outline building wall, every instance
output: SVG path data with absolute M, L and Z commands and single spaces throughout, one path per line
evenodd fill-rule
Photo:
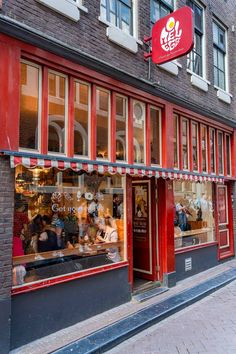
M 12 229 L 13 215 L 14 187 L 13 171 L 10 167 L 9 158 L 0 157 L 0 315 L 0 353 L 4 354 L 9 352 L 10 324 L 11 302 L 10 293 L 11 295 L 12 267 Z
M 9 0 L 3 2 L 3 6 L 1 14 L 30 27 L 54 39 L 62 42 L 107 64 L 112 68 L 117 68 L 134 76 L 151 83 L 155 83 L 157 88 L 161 88 L 165 91 L 167 96 L 170 93 L 188 102 L 193 102 L 198 108 L 202 107 L 206 108 L 210 111 L 216 112 L 222 116 L 233 119 L 236 108 L 234 98 L 230 105 L 220 101 L 217 97 L 217 92 L 213 85 L 212 28 L 212 15 L 214 15 L 228 27 L 228 41 L 230 73 L 230 93 L 235 94 L 234 84 L 236 72 L 231 69 L 236 66 L 234 55 L 236 49 L 235 32 L 232 32 L 232 25 L 234 25 L 236 12 L 234 0 L 215 1 L 205 0 L 200 2 L 206 6 L 205 16 L 206 24 L 206 34 L 207 78 L 210 82 L 209 91 L 206 93 L 191 85 L 190 80 L 190 75 L 186 70 L 186 56 L 177 60 L 182 66 L 177 77 L 170 74 L 151 63 L 143 61 L 143 52 L 147 49 L 146 45 L 139 45 L 138 53 L 134 54 L 123 48 L 109 41 L 106 36 L 106 30 L 107 26 L 98 19 L 100 12 L 99 5 L 100 1 L 84 0 L 84 6 L 88 8 L 88 13 L 80 11 L 80 20 L 75 22 L 40 4 L 34 0 Z M 150 35 L 150 0 L 139 1 L 139 39 L 143 39 L 144 35 Z M 186 0 L 178 0 L 177 7 L 186 5 Z

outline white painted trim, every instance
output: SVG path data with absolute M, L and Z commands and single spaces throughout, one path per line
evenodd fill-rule
M 178 76 L 178 71 L 179 71 L 177 63 L 173 61 L 171 61 L 160 65 L 156 65 L 161 69 L 164 70 L 175 76 Z
M 229 93 L 219 88 L 218 89 L 215 85 L 215 87 L 217 90 L 217 95 L 218 99 L 228 104 L 231 104 L 231 98 L 233 97 L 232 94 Z
M 133 53 L 137 53 L 138 51 L 138 45 L 136 39 L 130 35 L 126 33 L 117 27 L 109 25 L 106 30 L 106 34 L 109 40 L 118 45 L 128 50 Z
M 38 2 L 45 6 L 46 6 L 72 20 L 76 22 L 79 21 L 80 17 L 80 10 L 81 10 L 87 13 L 88 9 L 81 4 L 83 3 L 79 0 L 75 1 L 71 0 L 59 0 L 61 1 L 55 0 L 35 0 Z
M 190 69 L 187 69 L 187 74 L 188 72 L 191 76 L 191 81 L 192 85 L 197 87 L 205 92 L 209 91 L 208 90 L 208 85 L 212 84 L 207 80 L 191 71 Z

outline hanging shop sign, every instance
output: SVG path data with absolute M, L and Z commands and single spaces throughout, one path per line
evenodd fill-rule
M 190 52 L 194 45 L 194 31 L 193 16 L 193 12 L 191 8 L 187 6 L 185 6 L 163 18 L 157 21 L 154 25 L 152 31 L 152 52 L 151 54 L 153 62 L 157 64 L 162 64 L 182 56 Z

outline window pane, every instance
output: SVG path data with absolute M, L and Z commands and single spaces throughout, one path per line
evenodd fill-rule
M 227 175 L 231 175 L 231 149 L 230 136 L 228 135 L 226 135 L 226 159 Z
M 39 69 L 35 67 L 25 63 L 21 63 L 21 76 L 20 99 L 20 122 L 19 143 L 20 147 L 30 149 L 39 150 L 38 142 L 38 138 L 39 132 L 38 133 L 39 121 Z
M 116 160 L 125 161 L 127 160 L 126 148 L 127 132 L 127 99 L 123 97 L 117 95 L 116 98 Z
M 133 134 L 134 154 L 134 162 L 137 163 L 144 163 L 144 156 L 145 136 L 145 109 L 143 104 L 139 102 L 135 102 L 133 108 Z
M 49 92 L 49 96 L 48 101 L 49 105 L 48 114 L 49 114 L 48 119 L 49 128 L 48 147 L 48 151 L 55 152 L 65 153 L 65 113 L 66 85 L 66 79 L 59 75 L 53 73 L 49 73 L 49 82 L 48 86 Z
M 223 168 L 224 164 L 223 163 L 223 135 L 222 133 L 218 133 L 218 169 L 219 174 L 223 174 L 224 173 Z
M 160 111 L 154 108 L 150 108 L 150 138 L 151 158 L 151 163 L 154 164 L 160 165 L 161 157 L 160 147 L 161 141 L 160 119 Z
M 188 121 L 184 119 L 182 121 L 182 153 L 183 165 L 183 169 L 188 169 L 189 167 L 189 161 L 188 163 L 189 157 L 188 148 L 189 144 L 188 127 Z
M 179 134 L 178 121 L 179 123 L 178 116 L 176 115 L 174 115 L 174 167 L 177 168 L 179 167 L 179 151 L 178 153 L 179 145 Z
M 215 241 L 215 231 L 214 208 L 214 202 L 212 189 L 212 183 L 208 182 L 204 183 L 174 181 L 174 195 L 175 207 L 174 230 L 175 249 L 202 244 Z
M 202 9 L 197 6 L 194 6 L 194 13 L 195 27 L 198 29 L 202 32 L 203 32 L 203 23 L 202 25 L 203 19 L 203 13 Z
M 151 0 L 151 21 L 153 25 L 156 21 L 172 12 L 173 10 L 173 1 L 171 0 Z
M 99 159 L 100 158 L 108 159 L 109 155 L 109 138 L 108 140 L 109 126 L 109 93 L 105 91 L 98 89 L 96 91 L 97 97 L 96 118 L 96 122 L 97 126 L 96 129 L 96 140 L 97 144 L 96 151 L 96 155 Z
M 88 133 L 89 125 L 89 86 L 75 81 L 74 86 L 74 91 L 75 95 L 74 100 L 74 154 L 85 156 L 88 156 L 88 141 L 89 131 Z
M 192 126 L 192 146 L 193 166 L 193 170 L 197 171 L 198 169 L 198 125 L 195 123 L 193 123 Z
M 77 173 L 71 170 L 59 171 L 55 169 L 38 169 L 30 170 L 18 165 L 16 169 L 15 190 L 17 208 L 14 214 L 13 263 L 13 287 L 65 274 L 84 271 L 89 269 L 119 262 L 124 259 L 124 250 L 125 228 L 124 218 L 126 214 L 125 207 L 125 178 L 118 175 L 110 176 L 99 175 L 95 173 Z M 19 236 L 22 229 L 26 229 L 24 242 Z
M 210 129 L 210 148 L 211 164 L 211 172 L 214 173 L 215 173 L 215 131 L 212 129 Z
M 202 161 L 202 170 L 203 172 L 207 172 L 207 128 L 205 126 L 201 126 L 201 143 Z
M 225 73 L 221 71 L 218 72 L 219 78 L 219 87 L 223 89 L 224 91 L 225 89 Z

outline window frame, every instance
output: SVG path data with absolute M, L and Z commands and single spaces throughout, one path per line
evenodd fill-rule
M 116 99 L 117 97 L 121 97 L 121 98 L 125 99 L 125 103 L 126 121 L 126 132 L 125 147 L 126 159 L 124 160 L 116 160 L 117 163 L 127 163 L 128 161 L 128 134 L 129 120 L 128 103 L 128 96 L 123 95 L 119 93 L 116 93 L 115 95 Z M 117 117 L 116 106 L 115 108 L 115 123 L 117 119 Z M 117 130 L 115 130 L 115 138 L 117 141 L 116 136 Z M 115 152 L 116 154 L 116 150 L 115 148 Z M 116 124 L 115 125 L 116 127 Z M 111 150 L 111 147 L 110 148 Z
M 193 143 L 192 144 L 192 161 L 193 171 L 195 172 L 199 172 L 199 124 L 197 122 L 193 121 L 191 121 L 191 135 L 192 143 L 193 141 L 193 126 L 196 126 L 196 143 L 197 159 L 197 169 L 194 169 L 193 162 Z
M 207 174 L 208 172 L 208 132 L 207 125 L 203 124 L 200 124 L 200 129 L 201 135 L 200 133 L 201 139 L 200 144 L 201 150 L 200 148 L 201 154 L 201 169 L 202 173 L 203 173 Z M 206 129 L 205 130 L 205 142 L 206 146 L 205 151 L 206 167 L 206 171 L 203 170 L 202 156 L 203 152 L 202 147 L 202 128 Z
M 191 73 L 192 73 L 205 80 L 206 80 L 206 54 L 205 31 L 206 33 L 205 26 L 205 9 L 201 3 L 196 0 L 187 0 L 187 5 L 192 8 L 194 12 L 193 8 L 197 7 L 197 8 L 201 9 L 202 13 L 202 30 L 198 28 L 194 25 L 194 42 L 196 43 L 195 35 L 196 37 L 196 35 L 200 37 L 201 44 L 200 53 L 199 55 L 195 50 L 195 45 L 191 52 L 187 55 L 187 70 Z M 195 55 L 200 56 L 201 61 L 200 62 L 200 73 L 194 70 L 194 65 L 195 61 L 194 57 Z
M 89 144 L 89 142 L 91 134 L 91 83 L 87 82 L 74 78 L 73 81 L 73 83 L 77 83 L 88 86 L 88 156 L 84 155 L 79 155 L 74 153 L 74 144 L 73 147 L 73 153 L 74 157 L 79 157 L 90 158 L 91 156 L 91 144 Z M 74 123 L 73 126 L 73 136 L 75 139 L 74 130 Z M 73 113 L 73 123 L 75 122 L 75 118 Z M 73 109 L 75 103 L 73 99 Z
M 38 142 L 38 148 L 36 149 L 32 149 L 28 148 L 20 147 L 20 140 L 19 143 L 19 151 L 26 152 L 24 151 L 29 151 L 33 153 L 38 153 L 41 151 L 42 145 L 41 139 L 42 133 L 42 101 L 43 95 L 42 88 L 42 83 L 43 71 L 42 66 L 28 60 L 21 58 L 20 60 L 20 64 L 22 63 L 36 68 L 39 70 L 38 73 L 38 134 L 37 138 Z M 20 135 L 20 123 L 19 125 L 19 137 Z M 19 120 L 20 122 L 20 118 L 19 116 Z
M 47 106 L 47 127 L 48 131 L 47 144 L 47 153 L 53 156 L 67 156 L 68 154 L 68 131 L 69 113 L 68 115 L 69 107 L 69 75 L 64 74 L 61 72 L 48 68 L 48 84 L 47 101 L 48 99 Z M 48 147 L 49 139 L 49 74 L 51 73 L 57 75 L 61 77 L 65 78 L 65 112 L 64 133 L 64 151 L 63 153 L 50 151 Z
M 173 5 L 168 4 L 165 0 L 150 0 L 150 19 L 151 27 L 160 19 L 165 16 L 161 16 L 161 8 L 163 8 L 170 12 L 169 13 L 169 14 L 174 11 L 175 5 L 175 0 L 172 0 L 173 4 Z M 152 15 L 152 8 L 154 7 L 153 3 L 157 3 L 159 6 L 159 18 L 156 19 L 154 23 L 152 20 L 153 16 Z
M 228 51 L 227 36 L 227 28 L 222 24 L 215 18 L 213 18 L 212 22 L 212 26 L 213 46 L 213 77 L 214 87 L 223 91 L 228 92 L 228 64 L 228 60 L 227 55 Z M 224 38 L 225 44 L 224 49 L 220 47 L 218 43 L 216 43 L 215 44 L 213 32 L 214 34 L 214 25 L 224 33 Z M 218 55 L 219 53 L 223 55 L 224 72 L 222 70 L 218 68 L 220 67 L 215 65 L 214 57 L 214 50 L 216 51 L 217 55 L 217 65 L 218 63 Z M 219 86 L 219 71 L 224 74 L 224 87 Z M 215 76 L 215 71 L 214 69 L 218 70 L 217 71 L 217 81 L 216 83 Z
M 151 166 L 158 166 L 158 167 L 162 166 L 162 134 L 162 110 L 159 108 L 153 105 L 150 105 L 149 107 L 150 113 L 151 113 L 151 109 L 153 109 L 159 112 L 158 114 L 159 116 L 159 159 L 160 163 L 159 164 L 155 164 L 151 163 Z M 150 124 L 151 122 L 151 114 L 150 115 Z M 150 152 L 150 159 L 151 157 L 151 150 Z M 147 137 L 145 140 L 147 141 Z
M 232 171 L 231 154 L 231 138 L 230 134 L 225 133 L 225 150 L 226 158 L 225 163 L 226 161 L 225 166 L 225 174 L 226 176 L 230 176 L 232 175 Z M 231 173 L 228 173 L 228 161 L 227 159 L 229 155 L 229 167 L 230 171 L 229 172 Z M 228 140 L 229 142 L 228 147 L 227 144 L 227 137 L 230 140 Z
M 216 160 L 217 162 L 216 157 L 216 129 L 211 127 L 209 127 L 209 135 L 210 147 L 209 151 L 210 157 L 210 162 L 209 160 L 210 166 L 210 174 L 211 174 L 215 175 L 216 173 Z M 211 138 L 211 132 L 214 132 L 214 140 L 213 144 L 214 160 L 214 170 L 212 170 L 212 155 Z
M 224 175 L 224 133 L 221 131 L 217 131 L 217 146 L 218 152 L 217 150 L 218 167 L 218 174 L 220 175 Z M 219 138 L 220 134 L 222 139 L 221 156 L 221 162 L 220 159 L 220 153 L 219 146 L 220 148 L 219 142 Z M 220 162 L 222 166 L 222 170 L 220 173 Z
M 135 159 L 135 154 L 133 154 L 133 163 L 135 164 L 142 165 L 146 165 L 147 156 L 146 155 L 147 151 L 146 144 L 147 140 L 146 133 L 146 123 L 147 125 L 146 118 L 146 114 L 147 110 L 146 103 L 141 100 L 137 99 L 132 99 L 132 109 L 133 113 L 132 118 L 132 124 L 133 140 L 132 145 L 133 151 L 135 146 L 134 143 L 134 118 L 135 120 L 134 111 L 134 107 L 136 103 L 138 103 L 142 106 L 144 110 L 143 114 L 144 118 L 144 123 L 143 132 L 144 136 L 143 151 L 143 162 L 136 162 Z
M 181 119 L 181 142 L 182 166 L 183 171 L 190 171 L 190 128 L 189 130 L 190 125 L 190 121 L 189 119 L 182 116 Z M 187 144 L 186 143 L 187 151 L 187 168 L 184 168 L 183 148 L 183 122 L 186 122 L 187 124 L 186 130 L 187 130 L 186 134 Z
M 174 159 L 173 163 L 174 167 L 175 170 L 179 170 L 180 166 L 180 133 L 179 122 L 180 122 L 178 113 L 177 115 L 175 112 L 173 115 L 174 119 L 176 119 L 176 125 L 174 125 L 174 134 L 173 138 L 174 146 Z M 175 143 L 176 145 L 177 161 L 177 166 L 175 166 Z M 175 140 L 175 127 L 176 129 L 176 143 Z
M 95 132 L 96 140 L 95 138 L 96 143 L 95 150 L 95 158 L 97 161 L 101 161 L 110 162 L 111 160 L 111 133 L 110 135 L 111 129 L 111 118 L 112 120 L 111 111 L 111 90 L 107 89 L 104 87 L 100 86 L 96 86 L 95 88 L 96 94 L 96 110 L 95 114 L 96 118 L 96 123 Z M 98 97 L 97 96 L 97 91 L 99 90 L 108 93 L 108 129 L 107 133 L 108 135 L 108 157 L 106 158 L 101 158 L 97 156 L 97 113 L 99 105 Z

